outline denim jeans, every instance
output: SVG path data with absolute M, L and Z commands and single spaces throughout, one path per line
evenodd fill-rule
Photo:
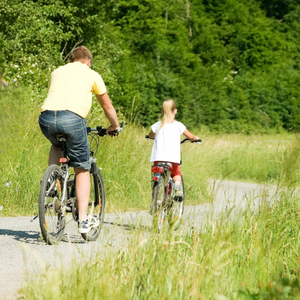
M 67 137 L 66 147 L 68 156 L 70 159 L 70 165 L 73 167 L 89 170 L 91 166 L 90 159 L 90 155 L 89 148 L 86 125 L 87 124 L 87 120 L 70 111 L 65 110 L 61 111 L 53 111 L 47 110 L 42 112 L 39 118 L 39 124 L 42 131 L 46 138 L 54 145 L 61 148 L 61 143 L 56 139 L 57 134 L 65 134 Z

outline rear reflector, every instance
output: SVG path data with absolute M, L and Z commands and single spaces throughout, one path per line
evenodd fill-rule
M 153 181 L 157 181 L 158 179 L 159 178 L 155 176 L 154 178 L 153 176 Z
M 164 171 L 164 167 L 153 166 L 152 168 L 152 172 L 155 173 L 163 173 Z
M 66 158 L 60 158 L 60 161 L 59 159 L 60 163 L 64 163 L 68 161 L 67 160 Z

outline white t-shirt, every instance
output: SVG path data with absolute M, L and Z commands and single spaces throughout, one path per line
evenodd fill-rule
M 166 161 L 176 163 L 180 163 L 180 137 L 187 128 L 181 123 L 177 121 L 170 123 L 165 124 L 160 130 L 161 120 L 151 126 L 152 131 L 156 134 L 153 145 L 151 155 L 150 162 L 159 161 Z

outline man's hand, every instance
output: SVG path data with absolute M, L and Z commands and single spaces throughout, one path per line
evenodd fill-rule
M 120 128 L 119 126 L 113 127 L 115 126 L 109 126 L 106 130 L 106 134 L 112 136 L 118 136 L 119 134 L 119 132 L 118 132 Z M 113 131 L 116 131 L 114 134 Z

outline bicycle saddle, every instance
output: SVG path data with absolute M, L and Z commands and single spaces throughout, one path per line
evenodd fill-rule
M 166 167 L 170 170 L 172 170 L 173 166 L 171 163 L 167 162 L 158 162 L 157 165 L 158 166 Z

